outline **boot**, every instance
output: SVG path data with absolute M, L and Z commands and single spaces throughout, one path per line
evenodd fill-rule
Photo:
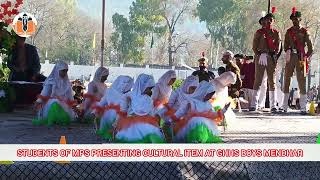
M 288 109 L 288 105 L 289 93 L 287 93 L 284 95 L 283 104 L 280 110 L 285 113 L 286 113 Z
M 300 98 L 299 104 L 300 102 L 300 107 L 301 115 L 306 115 L 307 113 L 307 106 L 306 108 L 307 104 L 307 95 L 306 94 L 302 95 L 301 93 Z
M 250 104 L 249 112 L 250 111 L 256 111 L 258 102 L 258 91 L 257 90 L 253 90 L 252 97 Z
M 276 96 L 276 95 L 275 91 L 269 91 L 269 100 L 271 112 L 273 113 L 277 112 L 276 103 L 276 98 L 275 100 Z

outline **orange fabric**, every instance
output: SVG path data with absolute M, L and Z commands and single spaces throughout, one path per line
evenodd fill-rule
M 41 101 L 47 102 L 50 98 L 51 97 L 39 95 L 38 94 L 37 98 L 43 100 Z
M 114 110 L 120 115 L 126 115 L 126 113 L 122 112 L 121 113 L 120 106 L 121 105 L 117 105 L 112 104 L 102 107 L 98 106 L 94 106 L 93 109 L 95 109 L 99 115 L 100 116 L 106 111 L 110 110 Z
M 84 94 L 83 98 L 84 97 L 86 99 L 88 99 L 92 102 L 99 102 L 100 100 L 100 99 L 91 94 Z
M 200 112 L 192 112 L 186 115 L 185 118 L 181 119 L 177 121 L 177 119 L 174 119 L 175 123 L 173 130 L 175 134 L 181 129 L 186 126 L 189 121 L 194 117 L 203 117 L 209 119 L 214 123 L 220 123 L 223 119 L 224 117 L 221 111 L 220 110 L 217 112 L 213 112 L 211 111 L 199 113 Z
M 153 104 L 155 108 L 159 107 L 160 105 L 164 105 L 168 103 L 168 99 L 163 99 L 165 100 L 160 101 L 162 100 L 155 100 Z
M 73 106 L 77 105 L 77 101 L 75 100 L 64 100 L 63 98 L 59 97 L 53 97 L 38 95 L 38 99 L 40 99 L 45 103 L 46 103 L 50 100 L 48 99 L 58 99 L 58 100 L 63 102 L 67 104 L 69 107 L 73 107 Z M 40 109 L 40 106 L 39 106 L 35 108 L 39 109 L 38 108 Z
M 160 129 L 159 120 L 159 119 L 155 117 L 147 115 L 145 116 L 136 116 L 124 117 L 120 118 L 118 122 L 117 123 L 116 132 L 120 131 L 121 130 L 126 129 L 130 127 L 135 124 L 140 123 L 150 124 L 156 127 L 159 127 Z
M 214 103 L 216 99 L 214 98 L 212 98 L 208 101 L 212 104 Z
M 175 114 L 176 110 L 176 109 L 165 106 L 167 107 L 167 112 L 163 115 L 171 117 L 172 116 Z

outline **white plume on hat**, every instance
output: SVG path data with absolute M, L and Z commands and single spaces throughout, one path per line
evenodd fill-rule
M 234 55 L 232 51 L 228 50 L 226 51 L 225 51 L 223 55 L 229 55 L 232 59 L 234 56 Z

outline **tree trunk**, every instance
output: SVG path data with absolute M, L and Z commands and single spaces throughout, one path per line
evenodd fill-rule
M 213 39 L 211 35 L 210 37 L 210 60 L 209 62 L 212 68 L 213 65 Z
M 173 57 L 172 44 L 172 34 L 170 34 L 168 38 L 168 48 L 169 62 L 169 66 L 173 66 L 174 61 Z

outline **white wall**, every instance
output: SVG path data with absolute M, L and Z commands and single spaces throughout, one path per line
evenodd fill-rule
M 110 72 L 110 74 L 107 81 L 109 82 L 113 82 L 119 75 L 127 75 L 132 77 L 136 79 L 139 74 L 144 73 L 153 75 L 156 81 L 167 71 L 171 69 L 157 69 L 149 68 L 148 65 L 144 68 L 128 67 L 124 67 L 120 65 L 120 67 L 108 67 Z M 74 65 L 73 66 L 71 62 L 71 65 L 69 65 L 69 70 L 68 74 L 70 79 L 80 79 L 82 76 L 89 77 L 90 73 L 93 77 L 95 72 L 95 71 L 99 66 Z M 51 72 L 54 66 L 54 64 L 50 64 L 47 60 L 44 64 L 41 64 L 41 72 L 46 76 L 48 76 Z M 193 71 L 189 70 L 175 70 L 179 79 L 184 79 L 188 76 L 192 74 Z

